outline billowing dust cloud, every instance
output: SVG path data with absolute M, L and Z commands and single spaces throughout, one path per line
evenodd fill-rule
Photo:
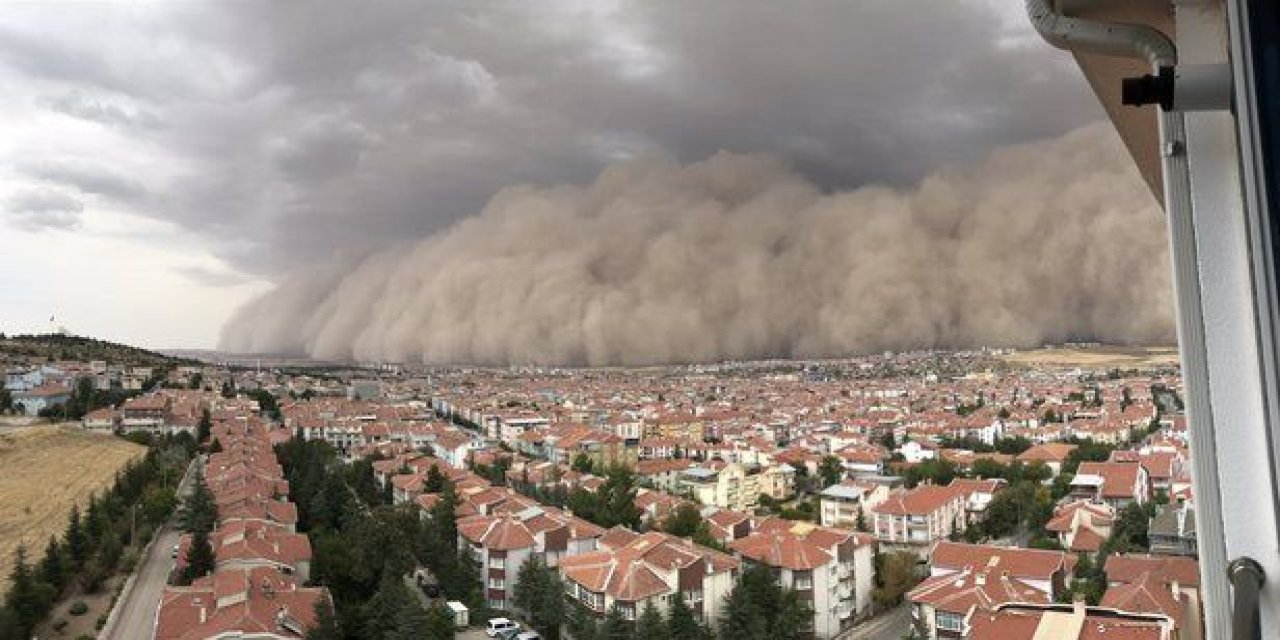
M 480 213 L 416 244 L 287 278 L 274 290 L 241 308 L 224 328 L 221 348 L 237 352 L 306 353 L 319 358 L 441 363 L 638 364 L 780 357 L 810 358 L 929 347 L 1024 346 L 1074 339 L 1151 343 L 1173 340 L 1172 305 L 1163 216 L 1109 126 L 1094 125 L 1050 141 L 1004 148 L 972 165 L 941 170 L 911 190 L 872 187 L 827 194 L 773 157 L 722 153 L 686 167 L 665 159 L 632 160 L 606 169 L 591 186 L 510 187 L 496 194 Z

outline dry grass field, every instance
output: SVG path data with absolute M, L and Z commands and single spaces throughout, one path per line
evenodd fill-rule
M 19 545 L 26 543 L 30 558 L 42 554 L 50 535 L 63 533 L 68 513 L 74 503 L 84 508 L 91 494 L 109 487 L 114 479 L 114 474 L 131 460 L 144 454 L 146 448 L 112 436 L 87 433 L 76 427 L 44 425 L 0 430 L 0 594 L 6 589 L 15 554 Z
M 1085 348 L 1049 348 L 1014 352 L 1004 356 L 1004 360 L 1012 364 L 1029 366 L 1095 369 L 1138 369 L 1178 365 L 1178 353 L 1176 347 L 1120 347 L 1100 346 Z

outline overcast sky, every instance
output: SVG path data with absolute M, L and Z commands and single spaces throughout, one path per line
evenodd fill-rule
M 301 3 L 297 2 L 5 3 L 0 22 L 0 332 L 47 331 L 52 317 L 73 332 L 154 347 L 213 347 L 222 323 L 238 305 L 290 271 L 343 261 L 433 233 L 480 209 L 495 189 L 514 183 L 587 183 L 610 161 L 663 153 L 686 163 L 723 151 L 774 153 L 826 188 L 911 183 L 942 164 L 962 162 L 994 146 L 1057 135 L 1102 116 L 1070 58 L 1040 43 L 1024 22 L 1020 3 L 991 0 L 797 0 L 416 2 Z

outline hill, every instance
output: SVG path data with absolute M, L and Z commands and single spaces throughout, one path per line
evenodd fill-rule
M 196 362 L 183 358 L 175 358 L 156 352 L 121 344 L 91 338 L 57 334 L 0 336 L 0 364 L 65 360 L 88 361 L 101 360 L 113 364 L 159 367 Z

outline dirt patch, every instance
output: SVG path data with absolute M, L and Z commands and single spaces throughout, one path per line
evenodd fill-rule
M 101 591 L 96 594 L 86 594 L 78 593 L 66 597 L 54 607 L 47 620 L 36 628 L 35 635 L 39 638 L 76 638 L 86 635 L 92 637 L 98 637 L 97 623 L 98 619 L 107 615 L 119 589 L 127 578 L 127 574 L 120 573 L 113 576 L 106 581 Z M 84 602 L 89 610 L 81 615 L 71 615 L 70 610 L 75 602 Z
M 1180 361 L 1176 347 L 1101 347 L 1071 347 L 1049 348 L 1013 352 L 1004 356 L 1004 360 L 1012 364 L 1029 366 L 1098 369 L 1144 369 L 1177 366 Z
M 5 592 L 17 548 L 23 543 L 27 546 L 29 562 L 36 562 L 43 553 L 51 534 L 61 535 L 65 529 L 67 516 L 73 504 L 85 508 L 91 495 L 111 487 L 117 470 L 145 453 L 145 447 L 109 435 L 89 433 L 77 427 L 43 425 L 0 430 L 0 593 Z

